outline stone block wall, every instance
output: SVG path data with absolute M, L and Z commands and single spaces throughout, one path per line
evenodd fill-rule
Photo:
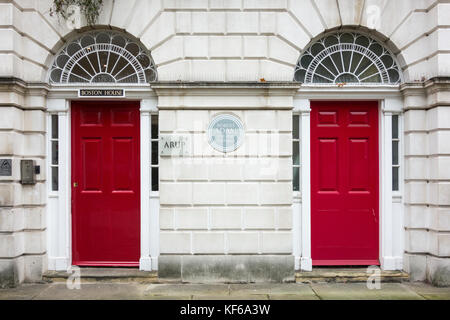
M 150 50 L 157 66 L 160 80 L 175 81 L 257 81 L 261 78 L 274 81 L 292 81 L 297 61 L 301 53 L 311 40 L 332 29 L 359 26 L 366 31 L 375 30 L 375 35 L 383 38 L 398 57 L 407 82 L 449 74 L 448 51 L 448 16 L 450 5 L 442 0 L 398 0 L 394 1 L 378 0 L 273 0 L 269 1 L 257 0 L 189 0 L 185 1 L 165 0 L 146 1 L 136 0 L 106 0 L 97 22 L 99 27 L 123 30 L 137 38 Z M 31 82 L 47 82 L 47 70 L 55 54 L 68 39 L 79 31 L 49 12 L 53 0 L 10 0 L 0 3 L 1 42 L 0 47 L 0 76 L 11 76 Z M 86 22 L 82 19 L 78 29 L 86 29 Z
M 160 168 L 160 260 L 165 262 L 164 255 L 186 255 L 199 257 L 198 263 L 205 263 L 202 255 L 268 255 L 292 255 L 292 145 L 291 141 L 292 127 L 292 112 L 287 110 L 160 110 L 160 129 L 161 135 L 185 134 L 191 137 L 191 154 L 183 157 L 161 157 Z M 240 118 L 245 128 L 245 141 L 239 149 L 226 155 L 215 150 L 208 144 L 206 131 L 208 125 L 214 116 L 223 113 L 232 114 Z M 175 119 L 166 123 L 165 119 Z
M 405 268 L 410 273 L 413 280 L 427 280 L 437 285 L 450 285 L 450 152 L 450 110 L 448 106 L 450 95 L 450 83 L 446 80 L 437 79 L 421 86 L 405 88 L 406 99 L 405 124 L 405 213 Z
M 46 147 L 45 143 L 46 129 L 46 119 L 42 99 L 32 99 L 34 94 L 25 89 L 22 83 L 11 80 L 7 83 L 0 83 L 0 159 L 12 159 L 12 176 L 0 176 L 0 287 L 11 286 L 24 281 L 33 281 L 40 280 L 47 264 L 45 231 L 46 227 Z M 41 171 L 36 177 L 37 183 L 33 185 L 21 185 L 20 162 L 23 159 L 35 160 Z M 42 93 L 36 93 L 38 97 Z
M 356 28 L 382 38 L 398 58 L 408 84 L 403 90 L 405 94 L 405 162 L 406 242 L 405 267 L 418 279 L 444 279 L 449 260 L 448 211 L 449 204 L 448 149 L 448 84 L 429 84 L 426 80 L 450 76 L 449 18 L 450 4 L 443 0 L 158 0 L 106 0 L 96 27 L 118 29 L 138 38 L 151 53 L 156 64 L 160 80 L 217 81 L 257 81 L 261 79 L 291 82 L 300 53 L 311 41 L 327 31 L 339 28 Z M 161 239 L 177 235 L 183 240 L 175 242 L 180 248 L 160 248 L 167 257 L 173 257 L 172 250 L 190 257 L 209 255 L 239 256 L 284 255 L 290 251 L 291 223 L 287 211 L 291 203 L 287 199 L 290 176 L 288 130 L 284 126 L 291 112 L 278 110 L 272 106 L 288 107 L 275 96 L 249 96 L 192 97 L 196 105 L 205 109 L 214 107 L 215 111 L 189 109 L 184 98 L 176 92 L 161 103 L 160 121 L 166 133 L 187 132 L 207 150 L 208 146 L 204 139 L 206 127 L 192 127 L 197 117 L 208 122 L 215 112 L 233 109 L 249 129 L 246 145 L 254 145 L 274 138 L 280 141 L 278 152 L 262 154 L 259 148 L 236 152 L 237 158 L 224 158 L 209 150 L 204 157 L 193 157 L 192 162 L 180 163 L 162 158 L 161 168 L 169 168 L 161 183 Z M 16 283 L 28 279 L 37 279 L 46 266 L 45 226 L 46 198 L 45 120 L 47 71 L 59 49 L 73 35 L 88 29 L 84 20 L 75 30 L 55 16 L 50 15 L 51 0 L 8 0 L 0 2 L 0 158 L 11 158 L 13 162 L 13 177 L 0 177 L 0 279 L 0 283 Z M 34 159 L 42 168 L 36 186 L 21 186 L 18 169 L 20 159 Z M 259 169 L 273 166 L 289 169 L 275 173 Z M 251 165 L 242 165 L 236 159 L 260 159 Z M 213 170 L 198 159 L 208 158 L 219 170 Z M 211 248 L 202 248 L 197 244 L 212 237 Z M 280 250 L 272 247 L 271 236 L 280 241 Z M 239 263 L 246 265 L 247 258 L 239 258 Z M 245 108 L 256 97 L 258 102 Z M 257 106 L 265 111 L 248 110 Z M 167 106 L 181 110 L 167 110 Z

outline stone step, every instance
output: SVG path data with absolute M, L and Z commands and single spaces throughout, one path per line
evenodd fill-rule
M 162 281 L 158 277 L 158 273 L 155 271 L 150 272 L 146 271 L 141 271 L 136 268 L 102 268 L 80 267 L 80 280 L 82 283 L 93 282 L 110 282 L 114 283 L 121 282 L 154 283 L 168 283 L 177 282 L 168 280 Z M 337 283 L 366 282 L 373 273 L 367 273 L 367 268 L 315 268 L 310 272 L 295 272 L 295 279 L 297 283 L 319 283 L 324 282 Z M 402 271 L 388 271 L 380 270 L 380 278 L 381 282 L 398 282 L 409 281 L 409 275 Z M 70 275 L 74 275 L 63 271 L 48 271 L 43 276 L 43 281 L 54 282 L 66 282 Z
M 310 272 L 296 272 L 295 277 L 297 283 L 315 283 L 326 282 L 335 283 L 358 282 L 366 282 L 374 273 L 367 272 L 367 268 L 315 268 Z M 379 270 L 381 282 L 398 282 L 409 281 L 409 276 L 406 272 L 400 271 L 391 271 Z
M 82 282 L 126 282 L 149 283 L 155 283 L 159 282 L 157 271 L 151 272 L 145 271 L 141 271 L 137 268 L 122 268 L 80 267 L 80 281 Z M 56 282 L 66 282 L 69 277 L 74 275 L 74 273 L 70 273 L 63 271 L 48 271 L 43 276 L 43 281 Z

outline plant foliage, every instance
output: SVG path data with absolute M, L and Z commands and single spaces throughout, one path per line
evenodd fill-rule
M 96 22 L 103 6 L 103 0 L 53 0 L 53 5 L 49 12 L 52 14 L 56 13 L 59 16 L 66 20 L 73 18 L 74 11 L 69 9 L 72 6 L 78 6 L 80 9 L 80 13 L 84 15 L 88 24 L 93 26 Z

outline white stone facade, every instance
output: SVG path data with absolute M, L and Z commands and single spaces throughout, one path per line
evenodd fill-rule
M 197 280 L 205 274 L 203 269 L 194 274 L 198 264 L 227 266 L 248 265 L 252 262 L 279 266 L 283 271 L 272 278 L 279 280 L 291 278 L 295 269 L 310 269 L 308 223 L 308 169 L 302 167 L 301 193 L 292 191 L 292 116 L 300 114 L 302 163 L 307 165 L 309 145 L 309 101 L 317 99 L 376 99 L 380 101 L 382 156 L 391 157 L 389 128 L 392 115 L 400 115 L 403 130 L 401 136 L 401 179 L 399 192 L 383 189 L 380 193 L 381 215 L 389 218 L 380 222 L 382 266 L 388 269 L 404 269 L 416 280 L 427 280 L 448 285 L 450 270 L 450 39 L 450 4 L 441 0 L 106 0 L 95 29 L 119 30 L 137 39 L 149 50 L 156 65 L 159 83 L 127 87 L 127 99 L 141 100 L 141 128 L 149 128 L 149 114 L 158 114 L 161 135 L 183 134 L 191 136 L 192 154 L 182 159 L 165 157 L 160 158 L 160 192 L 151 193 L 148 178 L 143 178 L 141 207 L 148 210 L 142 214 L 141 268 L 148 270 L 171 266 L 175 275 L 186 267 L 186 279 Z M 12 0 L 0 2 L 0 159 L 13 159 L 13 176 L 0 176 L 0 285 L 39 280 L 47 269 L 65 269 L 70 263 L 70 168 L 63 165 L 70 157 L 70 132 L 67 117 L 72 99 L 77 99 L 77 87 L 49 85 L 48 72 L 56 55 L 66 42 L 81 33 L 92 29 L 83 22 L 74 26 L 50 15 L 51 0 Z M 295 67 L 302 52 L 310 43 L 327 33 L 340 28 L 370 35 L 382 42 L 395 56 L 403 72 L 403 84 L 393 87 L 364 86 L 340 88 L 336 86 L 302 86 L 293 82 Z M 211 148 L 206 139 L 207 127 L 213 116 L 224 112 L 236 115 L 245 125 L 246 139 L 243 147 L 225 157 Z M 60 180 L 64 185 L 57 199 L 49 191 L 49 112 L 59 115 L 62 133 Z M 34 186 L 20 184 L 20 159 L 34 159 L 41 169 Z M 379 180 L 387 188 L 391 179 L 389 161 L 385 161 Z M 150 153 L 144 142 L 142 154 Z M 142 178 L 151 174 L 144 168 Z M 140 162 L 149 166 L 149 157 Z M 141 137 L 151 138 L 145 131 Z
M 414 275 L 415 279 L 431 279 L 438 283 L 445 278 L 445 271 L 448 265 L 449 245 L 449 224 L 448 209 L 449 201 L 448 142 L 449 112 L 448 107 L 442 106 L 449 97 L 448 92 L 431 89 L 432 84 L 428 83 L 424 86 L 405 89 L 405 226 L 406 230 L 405 239 L 405 266 L 407 271 Z M 447 80 L 444 84 L 436 85 L 433 87 L 443 87 L 449 84 Z
M 235 256 L 269 256 L 278 255 L 291 256 L 293 248 L 292 217 L 292 119 L 292 94 L 296 88 L 283 87 L 268 89 L 259 88 L 247 89 L 232 88 L 222 89 L 214 94 L 207 88 L 200 89 L 194 86 L 180 99 L 175 97 L 181 93 L 180 89 L 163 85 L 155 91 L 161 95 L 159 99 L 160 135 L 184 135 L 190 137 L 189 155 L 174 157 L 160 156 L 160 261 L 173 260 L 169 255 L 177 255 L 182 269 L 186 268 L 183 255 L 192 260 L 197 257 L 199 265 L 205 263 L 205 259 L 214 259 L 216 255 Z M 236 115 L 244 124 L 246 133 L 243 145 L 237 150 L 226 155 L 213 149 L 207 141 L 207 128 L 213 117 L 224 113 Z M 264 91 L 269 97 L 279 95 L 273 103 L 263 97 L 258 97 Z M 204 102 L 214 103 L 221 108 L 211 110 Z M 180 104 L 184 106 L 183 110 L 178 109 Z

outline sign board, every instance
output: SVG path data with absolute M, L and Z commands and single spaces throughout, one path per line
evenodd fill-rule
M 182 156 L 189 155 L 191 146 L 190 140 L 190 136 L 186 135 L 168 135 L 164 136 L 161 136 L 159 146 L 161 156 Z
M 121 97 L 125 97 L 125 90 L 123 89 L 79 89 L 78 96 L 82 98 L 95 97 L 93 98 Z
M 0 159 L 0 176 L 12 176 L 12 160 L 10 159 Z
M 222 114 L 215 117 L 212 121 L 208 129 L 208 141 L 211 146 L 216 150 L 221 152 L 226 153 L 234 151 L 239 148 L 242 144 L 244 140 L 245 132 L 243 125 L 239 118 L 233 115 L 229 114 Z

